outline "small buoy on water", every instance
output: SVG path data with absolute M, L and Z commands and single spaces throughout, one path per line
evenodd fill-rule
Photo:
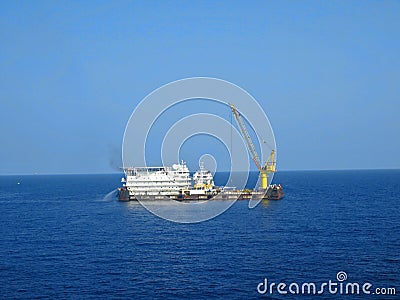
M 20 185 L 20 182 L 16 183 L 19 185 Z

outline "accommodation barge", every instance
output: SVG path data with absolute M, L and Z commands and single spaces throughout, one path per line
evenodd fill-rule
M 123 186 L 118 189 L 118 200 L 123 201 L 146 200 L 165 200 L 188 201 L 221 200 L 257 200 L 261 199 L 276 200 L 280 200 L 284 194 L 281 185 L 269 185 L 266 189 L 252 190 L 247 189 L 243 190 L 228 189 L 224 187 L 219 187 L 215 186 L 213 176 L 202 164 L 199 170 L 195 172 L 192 179 L 185 162 L 183 160 L 181 163 L 172 165 L 171 167 L 143 167 L 123 168 L 125 175 L 121 180 Z

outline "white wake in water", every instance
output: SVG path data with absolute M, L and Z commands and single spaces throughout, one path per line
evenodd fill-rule
M 117 199 L 117 193 L 118 189 L 115 189 L 113 190 L 104 196 L 100 201 L 104 202 L 108 202 L 113 201 Z

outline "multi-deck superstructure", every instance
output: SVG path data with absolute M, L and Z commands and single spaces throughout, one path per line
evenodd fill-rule
M 131 167 L 123 168 L 125 175 L 122 179 L 123 187 L 120 193 L 120 198 L 124 198 L 134 199 L 139 197 L 144 198 L 151 198 L 158 199 L 165 198 L 162 196 L 173 197 L 177 197 L 180 191 L 192 187 L 190 174 L 185 162 L 182 161 L 180 164 L 175 164 L 171 167 Z

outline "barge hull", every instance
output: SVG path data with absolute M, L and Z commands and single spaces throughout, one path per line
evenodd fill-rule
M 161 200 L 190 201 L 196 201 L 219 200 L 281 200 L 284 195 L 283 191 L 280 185 L 275 185 L 268 187 L 267 191 L 259 191 L 249 190 L 243 191 L 239 190 L 227 191 L 222 191 L 218 193 L 202 194 L 196 194 L 188 195 L 184 194 L 174 195 L 139 195 L 137 196 L 129 193 L 129 190 L 125 187 L 118 189 L 118 197 L 119 201 L 157 201 Z

